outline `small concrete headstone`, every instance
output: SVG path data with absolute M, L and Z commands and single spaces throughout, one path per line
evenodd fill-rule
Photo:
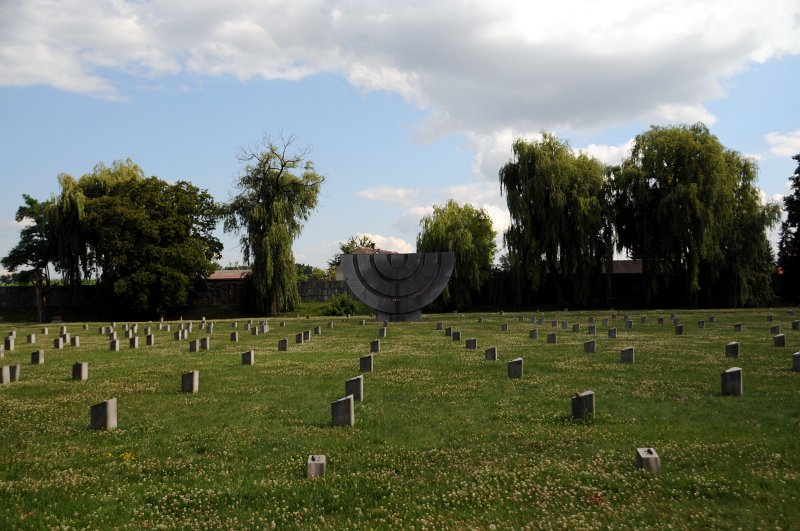
M 633 321 L 628 319 L 625 320 L 625 325 L 627 329 L 632 329 L 633 327 Z
M 629 364 L 634 363 L 635 351 L 634 347 L 628 347 L 620 350 L 620 362 Z
M 287 321 L 284 320 L 280 321 L 280 327 L 286 327 L 286 322 Z
M 359 358 L 359 370 L 362 372 L 373 372 L 373 355 L 369 354 Z
M 800 330 L 800 320 L 793 320 L 791 323 L 792 330 Z
M 10 368 L 7 364 L 0 367 L 0 385 L 8 384 L 11 382 L 10 373 Z
M 715 324 L 716 322 L 716 316 L 714 315 L 710 315 L 708 319 L 708 322 L 711 324 Z
M 68 331 L 68 329 L 66 325 L 64 325 L 60 327 L 60 335 L 66 334 Z
M 477 338 L 470 338 L 466 339 L 466 349 L 469 350 L 477 350 Z
M 333 329 L 334 327 L 334 321 L 329 321 L 327 326 L 328 326 L 329 329 Z
M 116 331 L 113 331 L 108 334 L 108 336 L 109 340 L 113 341 L 118 339 L 118 335 Z
M 234 331 L 230 333 L 230 341 L 233 342 L 238 342 L 239 340 L 239 335 L 238 331 Z
M 501 330 L 502 332 L 506 332 L 509 330 L 509 326 L 508 323 L 505 323 L 501 324 Z
M 139 347 L 139 338 L 138 336 L 134 336 L 130 338 L 129 339 L 129 348 L 132 349 L 138 349 Z
M 125 337 L 126 339 L 130 339 L 134 337 L 134 333 L 132 329 L 131 331 L 130 329 L 125 332 Z
M 774 325 L 770 327 L 770 334 L 774 336 L 775 335 L 780 334 L 780 325 Z
M 529 330 L 529 338 L 532 339 L 538 339 L 538 329 L 534 329 L 536 328 Z
M 778 347 L 786 347 L 786 338 L 785 334 L 779 334 L 774 336 L 773 337 L 773 346 Z
M 663 326 L 665 321 L 664 317 L 663 316 L 659 316 L 657 320 L 657 324 L 660 326 Z
M 345 385 L 345 396 L 352 395 L 354 401 L 363 402 L 364 398 L 364 390 L 363 386 L 364 378 L 362 374 L 353 378 L 346 380 Z
M 376 339 L 370 342 L 370 352 L 375 353 L 380 352 L 380 339 Z
M 595 325 L 591 325 L 587 327 L 587 334 L 590 335 L 596 335 L 596 327 Z
M 187 373 L 182 374 L 181 381 L 181 391 L 185 393 L 197 393 L 199 389 L 199 371 L 195 370 Z
M 203 350 L 210 350 L 211 346 L 211 337 L 204 337 L 200 339 L 200 349 Z
M 703 320 L 699 320 L 697 323 L 698 328 L 700 329 L 704 329 L 705 327 L 705 321 Z
M 322 327 L 320 326 L 316 326 L 313 331 L 314 335 L 321 335 L 322 333 Z
M 556 344 L 557 342 L 557 334 L 554 332 L 550 333 L 548 333 L 547 338 L 547 343 L 550 344 Z
M 595 409 L 595 395 L 593 391 L 588 390 L 583 392 L 575 394 L 572 398 L 571 409 L 572 409 L 571 414 L 572 418 L 577 419 L 585 419 L 594 415 Z
M 647 316 L 640 316 L 640 324 L 646 324 L 648 319 Z
M 278 351 L 287 351 L 288 349 L 288 339 L 284 338 L 278 341 Z
M 152 328 L 153 327 L 147 326 L 144 330 L 144 335 L 150 335 L 153 333 Z
M 385 327 L 383 327 L 378 329 L 378 336 L 379 338 L 383 338 L 387 337 L 387 330 L 389 330 Z
M 304 343 L 304 335 L 302 332 L 295 334 L 295 340 L 296 344 L 300 344 Z
M 320 478 L 325 476 L 326 468 L 326 455 L 309 455 L 307 462 L 307 469 L 306 478 L 309 479 Z
M 70 342 L 72 347 L 80 347 L 80 336 L 74 336 L 71 338 L 71 342 Z
M 117 339 L 115 339 L 110 341 L 109 346 L 110 351 L 117 352 L 120 350 L 120 341 Z
M 196 339 L 189 342 L 189 352 L 198 352 L 200 348 L 200 339 Z
M 45 327 L 41 329 L 42 336 L 43 335 L 48 335 L 49 333 L 49 329 L 46 327 Z
M 617 329 L 613 327 L 611 328 L 609 328 L 607 333 L 608 337 L 608 338 L 615 339 L 617 336 Z
M 255 336 L 259 335 L 259 328 L 256 326 L 250 327 L 251 335 Z
M 21 369 L 21 364 L 14 364 L 9 366 L 10 381 L 13 382 L 19 381 L 20 377 Z
M 607 327 L 609 324 L 609 319 L 607 318 L 603 318 L 601 322 L 602 326 Z
M 237 329 L 238 327 L 238 322 L 232 322 L 231 324 L 231 328 Z
M 569 329 L 569 325 L 568 321 L 561 321 L 561 329 L 563 330 L 567 330 Z
M 31 364 L 38 365 L 44 364 L 45 358 L 45 351 L 41 349 L 31 353 Z
M 31 334 L 27 335 L 27 343 L 30 344 L 35 344 L 36 342 L 36 335 L 34 334 Z
M 743 326 L 742 328 L 742 323 L 737 323 L 733 325 L 733 331 L 736 332 L 742 332 Z
M 509 361 L 507 365 L 508 374 L 508 378 L 523 378 L 523 358 L 519 357 Z
M 595 353 L 596 351 L 596 342 L 595 340 L 592 340 L 584 342 L 583 349 L 584 353 Z
M 772 322 L 774 318 L 773 314 L 768 314 L 766 318 L 766 319 L 768 322 Z
M 452 334 L 452 327 L 446 327 L 445 330 L 445 335 L 446 337 L 450 337 Z
M 800 372 L 800 352 L 797 352 L 793 354 L 793 358 L 792 369 L 793 371 Z
M 250 351 L 243 352 L 241 356 L 242 361 L 242 365 L 254 365 L 255 357 L 255 351 L 253 350 L 248 350 Z
M 115 397 L 104 402 L 91 406 L 90 411 L 90 426 L 92 429 L 103 430 L 114 430 L 117 426 L 117 401 Z
M 727 344 L 725 350 L 725 354 L 727 358 L 738 358 L 740 353 L 740 346 L 738 342 L 732 342 Z
M 60 350 L 64 348 L 64 340 L 62 337 L 58 337 L 53 340 L 53 348 L 56 350 Z
M 661 470 L 660 459 L 658 455 L 653 448 L 637 448 L 636 453 L 636 467 L 652 473 L 660 473 Z
M 15 338 L 13 337 L 6 337 L 4 341 L 4 349 L 9 352 L 11 352 L 15 350 Z
M 739 396 L 743 394 L 742 375 L 742 369 L 738 367 L 733 367 L 721 373 L 721 386 L 723 395 L 735 396 Z
M 88 362 L 75 362 L 72 367 L 72 380 L 79 381 L 84 381 L 88 380 Z
M 484 317 L 479 317 L 478 319 L 478 323 L 481 324 L 483 324 L 485 321 Z
M 497 347 L 493 346 L 485 350 L 485 360 L 492 361 L 497 361 Z
M 363 319 L 359 321 L 360 326 L 365 326 L 366 324 L 366 320 Z
M 332 425 L 350 426 L 352 427 L 355 423 L 354 406 L 354 399 L 353 395 L 347 395 L 347 396 L 331 403 Z
M 675 335 L 682 335 L 683 333 L 683 326 L 682 324 L 678 324 L 676 325 L 675 326 Z
M 558 321 L 556 320 L 552 320 L 551 323 L 551 327 L 553 328 L 557 328 L 558 326 Z
M 453 341 L 460 341 L 461 339 L 461 332 L 459 331 L 453 331 L 451 336 Z
M 580 323 L 574 323 L 572 327 L 572 332 L 580 332 L 581 327 Z
M 180 330 L 179 330 L 175 332 L 174 333 L 174 340 L 178 341 L 182 339 L 182 334 Z

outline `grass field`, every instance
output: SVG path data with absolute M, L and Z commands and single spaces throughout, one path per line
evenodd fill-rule
M 2 335 L 17 331 L 16 347 L 0 363 L 21 365 L 20 381 L 0 386 L 0 528 L 391 528 L 791 528 L 800 526 L 800 373 L 791 371 L 792 353 L 800 350 L 800 333 L 790 325 L 798 317 L 778 308 L 741 311 L 678 311 L 685 333 L 676 337 L 668 311 L 629 312 L 633 325 L 627 330 L 621 312 L 608 325 L 618 328 L 618 337 L 610 340 L 600 320 L 612 312 L 544 312 L 545 325 L 519 321 L 518 314 L 426 315 L 421 323 L 391 323 L 372 372 L 364 375 L 365 400 L 355 405 L 356 424 L 353 428 L 331 426 L 331 402 L 344 396 L 344 381 L 359 374 L 358 357 L 367 354 L 381 324 L 369 319 L 363 327 L 358 320 L 320 317 L 269 320 L 271 332 L 252 337 L 239 320 L 240 342 L 230 342 L 231 321 L 216 321 L 210 350 L 190 354 L 187 341 L 174 341 L 175 321 L 170 332 L 140 322 L 140 349 L 128 349 L 120 323 L 121 351 L 111 353 L 99 327 L 110 323 L 67 323 L 69 333 L 80 336 L 81 346 L 52 349 L 61 325 L 51 324 L 45 337 L 39 325 L 0 323 Z M 118 430 L 89 430 L 89 406 L 111 398 L 118 399 Z M 596 394 L 596 413 L 590 421 L 570 419 L 570 396 L 591 388 Z M 743 368 L 743 396 L 721 396 L 720 372 L 734 366 Z M 662 472 L 654 475 L 635 468 L 636 447 L 654 447 L 661 459 Z M 324 479 L 305 480 L 305 463 L 309 454 L 326 454 L 328 470 Z M 199 393 L 180 393 L 181 373 L 200 371 Z M 589 316 L 596 317 L 597 353 L 583 353 Z M 546 344 L 553 320 L 581 323 L 581 332 L 557 328 L 558 343 Z M 89 362 L 89 381 L 71 381 L 71 365 L 79 360 Z M 524 358 L 524 378 L 508 379 L 506 362 L 518 356 Z M 296 346 L 293 335 L 322 325 L 322 335 Z M 787 348 L 774 348 L 769 327 L 777 324 L 786 336 Z M 453 341 L 435 328 L 436 320 L 461 331 L 461 341 Z M 726 359 L 725 344 L 740 341 L 741 358 Z M 619 350 L 635 347 L 635 364 L 619 363 Z M 241 366 L 241 352 L 256 351 L 255 366 Z M 31 351 L 45 349 L 45 364 L 31 365 Z M 145 347 L 144 327 L 153 327 L 156 344 Z M 483 351 L 497 346 L 499 362 L 485 361 Z M 465 350 L 466 338 L 478 338 L 478 351 Z M 205 337 L 196 320 L 189 339 Z M 277 341 L 288 337 L 288 352 L 278 352 Z M 539 339 L 528 338 L 531 327 L 539 329 Z M 36 345 L 25 344 L 30 333 L 36 333 Z

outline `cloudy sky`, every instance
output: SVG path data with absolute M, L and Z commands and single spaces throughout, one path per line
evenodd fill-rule
M 293 134 L 326 179 L 317 208 L 294 247 L 297 260 L 322 267 L 349 235 L 367 233 L 383 248 L 413 252 L 420 218 L 449 197 L 487 209 L 500 233 L 509 221 L 496 173 L 509 158 L 513 138 L 532 138 L 544 129 L 609 163 L 625 156 L 632 138 L 652 125 L 705 122 L 726 146 L 758 159 L 763 197 L 777 199 L 788 191 L 787 180 L 796 167 L 790 156 L 800 151 L 800 4 L 795 0 L 738 1 L 620 0 L 397 2 L 393 1 L 171 0 L 0 0 L 0 255 L 6 255 L 19 237 L 14 215 L 24 192 L 43 200 L 58 191 L 57 175 L 63 172 L 79 177 L 98 163 L 130 158 L 147 173 L 171 181 L 184 179 L 210 191 L 220 202 L 229 198 L 241 166 L 236 156 L 278 130 Z M 218 233 L 226 246 L 222 265 L 242 260 L 235 237 Z

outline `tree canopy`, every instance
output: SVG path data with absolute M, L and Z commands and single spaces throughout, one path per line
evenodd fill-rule
M 601 270 L 602 263 L 610 261 L 613 253 L 613 234 L 607 187 L 604 180 L 605 168 L 600 162 L 583 154 L 574 154 L 567 142 L 559 140 L 549 133 L 542 133 L 542 139 L 532 141 L 516 140 L 513 145 L 513 158 L 499 170 L 501 190 L 505 195 L 512 221 L 503 238 L 508 248 L 508 264 L 517 271 L 517 282 L 524 283 L 536 291 L 550 275 L 554 279 L 559 305 L 569 299 L 581 304 L 587 300 L 591 277 Z
M 791 193 L 783 198 L 783 202 L 786 215 L 785 220 L 781 223 L 778 264 L 782 273 L 782 293 L 785 298 L 795 301 L 800 300 L 800 152 L 792 158 L 797 161 L 798 165 L 790 179 Z
M 272 314 L 293 309 L 300 302 L 292 243 L 300 234 L 304 223 L 317 204 L 318 195 L 325 178 L 316 172 L 312 162 L 305 160 L 306 151 L 292 152 L 294 138 L 282 138 L 277 143 L 266 137 L 262 149 L 245 151 L 239 159 L 246 167 L 236 182 L 239 193 L 222 208 L 225 232 L 238 232 L 245 263 L 252 263 L 252 273 L 250 277 L 253 308 L 260 313 Z
M 455 257 L 453 272 L 450 281 L 442 293 L 432 305 L 436 309 L 442 310 L 447 309 L 463 310 L 470 308 L 473 292 L 479 292 L 490 275 L 496 249 L 496 233 L 493 229 L 491 219 L 485 210 L 476 208 L 468 204 L 462 205 L 451 199 L 443 206 L 435 205 L 432 213 L 422 218 L 420 223 L 421 229 L 416 242 L 417 252 L 453 252 Z

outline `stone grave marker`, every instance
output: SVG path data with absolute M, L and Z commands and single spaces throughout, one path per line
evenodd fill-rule
M 497 347 L 493 346 L 488 348 L 485 351 L 485 360 L 490 361 L 497 361 Z
M 181 340 L 182 338 L 182 334 L 180 330 L 179 330 L 174 333 L 174 340 L 177 341 Z
M 4 349 L 9 352 L 13 352 L 15 349 L 15 338 L 10 336 L 5 338 L 4 343 Z
M 569 325 L 568 321 L 561 321 L 561 329 L 563 330 L 567 330 L 569 329 Z
M 538 329 L 534 328 L 529 330 L 529 338 L 532 339 L 538 339 Z
M 641 316 L 640 317 L 640 324 L 646 324 L 647 322 L 647 316 L 645 315 Z
M 610 328 L 609 327 L 607 334 L 609 339 L 615 339 L 617 336 L 617 329 L 614 327 Z
M 72 380 L 79 381 L 84 381 L 88 380 L 88 362 L 77 362 L 72 365 Z
M 114 339 L 110 341 L 109 346 L 110 351 L 117 352 L 120 350 L 120 343 L 118 339 Z
M 485 320 L 484 321 L 484 317 L 479 317 L 478 319 L 478 323 L 481 324 L 483 324 Z
M 508 323 L 505 323 L 501 324 L 501 330 L 502 332 L 506 332 L 509 330 L 509 326 Z
M 445 335 L 446 337 L 450 337 L 452 334 L 452 327 L 446 327 L 445 330 Z
M 329 329 L 333 329 L 334 327 L 334 321 L 330 320 L 332 321 L 329 321 L 327 326 L 328 326 Z
M 731 342 L 726 345 L 725 350 L 725 354 L 727 358 L 738 358 L 740 353 L 740 346 L 738 342 Z
M 54 338 L 53 343 L 53 347 L 55 350 L 59 350 L 63 349 L 64 345 L 64 339 L 61 337 L 57 337 L 59 338 Z
M 733 325 L 733 328 L 734 332 L 742 332 L 743 329 L 742 324 L 743 323 L 737 323 Z
M 633 325 L 633 321 L 626 318 L 625 323 L 627 329 L 632 329 Z
M 66 325 L 64 325 L 60 327 L 60 335 L 66 334 L 68 331 L 68 329 Z
M 800 320 L 793 320 L 791 323 L 792 330 L 800 330 Z
M 738 367 L 733 367 L 721 373 L 721 382 L 722 394 L 728 396 L 741 396 L 743 391 L 742 380 L 742 369 Z
M 301 331 L 301 333 L 297 333 L 295 336 L 295 340 L 296 344 L 300 344 L 304 343 L 304 335 Z
M 322 327 L 320 326 L 316 326 L 314 329 L 314 334 L 317 335 L 321 335 L 322 333 Z
M 508 378 L 523 378 L 523 358 L 519 357 L 508 362 L 507 367 L 508 374 Z
M 13 382 L 19 381 L 20 377 L 21 369 L 21 364 L 14 364 L 9 366 L 10 381 Z
M 634 347 L 628 347 L 620 350 L 620 362 L 630 364 L 634 363 L 635 351 Z
M 10 368 L 7 364 L 0 367 L 0 385 L 8 384 L 11 382 L 10 373 Z
M 523 315 L 519 315 L 518 317 L 518 321 L 520 322 L 524 322 L 525 320 L 525 316 Z
M 770 327 L 770 334 L 774 336 L 775 335 L 780 334 L 780 325 L 774 325 Z
M 259 335 L 259 328 L 256 326 L 250 327 L 251 335 L 255 336 Z
M 477 350 L 477 338 L 468 338 L 466 341 L 466 349 L 469 350 Z
M 663 316 L 659 316 L 657 320 L 657 324 L 660 326 L 663 326 L 665 321 L 664 317 Z
M 90 411 L 90 428 L 98 430 L 114 430 L 117 426 L 117 401 L 115 397 L 106 401 L 91 406 Z
M 71 339 L 71 346 L 74 347 L 80 347 L 80 336 L 73 336 Z
M 596 341 L 594 340 L 591 340 L 584 342 L 583 349 L 584 353 L 595 353 L 596 351 Z
M 185 393 L 197 393 L 199 390 L 199 371 L 195 370 L 182 374 L 181 381 L 181 391 Z
M 237 329 L 238 327 L 238 322 L 232 322 L 231 324 L 231 328 Z
M 331 403 L 332 424 L 336 426 L 352 426 L 355 424 L 354 405 L 353 395 L 347 395 L 347 396 Z
M 553 333 L 548 333 L 547 338 L 547 343 L 550 344 L 556 344 L 557 342 L 557 336 L 555 332 L 551 332 Z
M 595 319 L 593 316 L 589 316 L 587 319 L 587 324 L 591 325 L 595 323 Z
M 455 341 L 460 341 L 461 339 L 461 332 L 459 331 L 453 331 L 452 334 L 452 340 Z
M 251 329 L 251 324 L 249 323 L 245 323 L 243 327 L 244 330 L 247 331 Z
M 45 358 L 45 351 L 42 349 L 31 352 L 31 364 L 40 365 L 44 364 Z
M 710 324 L 715 324 L 716 322 L 716 316 L 714 315 L 710 315 L 708 319 L 708 320 Z
M 797 352 L 793 354 L 793 359 L 792 370 L 797 372 L 800 371 L 800 352 Z
M 366 325 L 366 320 L 362 319 L 362 321 L 361 319 L 359 323 L 361 327 Z
M 286 322 L 287 321 L 284 320 L 280 321 L 280 327 L 286 327 Z
M 606 327 L 609 326 L 609 319 L 607 318 L 603 318 L 601 322 L 602 326 Z
M 551 327 L 553 328 L 557 328 L 558 326 L 558 321 L 556 320 L 552 320 L 551 323 Z
M 370 352 L 375 353 L 380 352 L 380 339 L 376 339 L 370 342 Z
M 773 314 L 768 314 L 766 318 L 766 319 L 768 322 L 772 322 L 774 318 Z
M 129 339 L 129 348 L 132 349 L 138 349 L 139 347 L 139 338 L 138 336 L 134 336 L 130 338 Z
M 587 327 L 587 334 L 590 335 L 596 335 L 596 327 L 595 325 L 591 325 Z
M 369 354 L 359 358 L 359 370 L 362 372 L 373 372 L 373 355 Z
M 200 349 L 203 350 L 210 350 L 211 346 L 211 337 L 204 337 L 200 339 Z
M 387 335 L 387 329 L 386 327 L 382 327 L 378 329 L 378 337 L 381 338 L 385 338 Z
M 364 396 L 364 391 L 363 386 L 364 378 L 362 374 L 353 378 L 346 380 L 345 385 L 345 395 L 347 396 L 352 395 L 354 401 L 363 402 Z
M 239 340 L 239 335 L 238 331 L 234 331 L 230 333 L 230 341 L 233 342 L 238 342 Z
M 49 329 L 46 327 L 45 327 L 41 329 L 42 336 L 43 335 L 48 335 L 49 333 Z
M 580 323 L 574 323 L 572 327 L 572 332 L 575 332 L 573 333 L 579 332 L 581 327 Z
M 241 360 L 242 365 L 254 365 L 255 359 L 255 350 L 250 350 L 242 353 L 241 356 Z
M 571 415 L 573 419 L 585 419 L 593 416 L 595 411 L 595 394 L 591 389 L 580 393 L 576 393 L 572 398 L 571 405 Z
M 699 329 L 704 329 L 705 327 L 705 321 L 703 320 L 698 320 L 697 325 Z
M 35 344 L 36 342 L 36 335 L 34 334 L 28 334 L 27 337 L 27 343 L 30 344 Z
M 189 352 L 197 352 L 199 351 L 200 343 L 200 339 L 196 339 L 189 342 Z
M 785 334 L 779 334 L 774 336 L 773 337 L 773 346 L 778 347 L 786 347 L 786 338 Z
M 683 326 L 682 324 L 678 324 L 676 325 L 675 326 L 675 335 L 682 335 L 683 333 Z
M 278 351 L 287 351 L 288 349 L 288 340 L 287 338 L 283 338 L 278 341 Z
M 130 329 L 125 332 L 125 337 L 126 339 L 130 339 L 134 337 L 134 333 L 132 329 L 131 331 Z
M 660 473 L 661 469 L 660 460 L 659 456 L 653 448 L 637 448 L 636 453 L 636 467 L 652 473 Z
M 321 478 L 325 476 L 326 468 L 326 455 L 308 455 L 306 477 L 308 479 Z

